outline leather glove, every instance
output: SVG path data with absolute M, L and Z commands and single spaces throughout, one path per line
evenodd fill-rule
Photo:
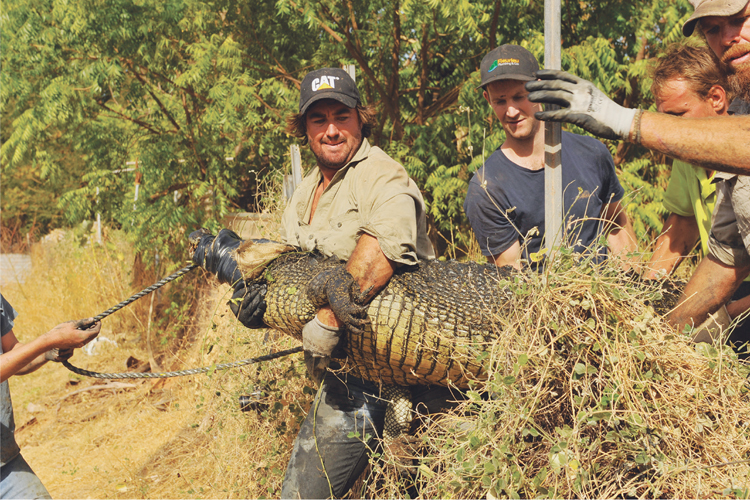
M 231 310 L 240 322 L 248 328 L 259 328 L 264 327 L 263 318 L 267 305 L 264 299 L 267 292 L 267 283 L 246 282 L 241 280 L 235 285 L 233 294 L 228 304 Z
M 50 350 L 45 353 L 45 359 L 49 361 L 60 362 L 71 358 L 74 352 L 74 348 L 66 349 L 61 349 L 55 348 Z
M 340 264 L 322 271 L 308 284 L 308 296 L 314 306 L 319 308 L 328 304 L 338 320 L 343 323 L 350 332 L 357 334 L 362 334 L 369 320 L 367 312 L 366 298 L 370 290 L 362 292 L 358 283 L 346 269 L 344 264 Z
M 592 83 L 563 71 L 553 70 L 538 70 L 535 76 L 541 80 L 526 82 L 525 87 L 530 93 L 527 98 L 533 102 L 561 105 L 562 109 L 534 113 L 537 119 L 547 121 L 562 121 L 572 123 L 581 127 L 597 136 L 609 139 L 628 139 L 637 110 L 622 107 L 612 101 Z
M 190 234 L 189 239 L 191 246 L 194 246 L 192 261 L 217 277 L 220 282 L 231 284 L 238 283 L 242 278 L 242 274 L 239 270 L 236 262 L 231 254 L 243 241 L 235 232 L 224 228 L 215 237 L 202 228 Z
M 341 328 L 325 325 L 316 317 L 303 327 L 302 335 L 304 354 L 307 371 L 311 378 L 319 385 L 322 380 L 330 360 L 331 355 L 340 341 L 342 332 Z

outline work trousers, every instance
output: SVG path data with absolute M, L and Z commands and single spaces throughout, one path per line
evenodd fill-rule
M 0 468 L 0 499 L 52 499 L 44 486 L 25 460 L 20 453 L 17 456 Z
M 379 389 L 377 385 L 354 376 L 329 372 L 325 376 L 295 441 L 291 457 L 282 486 L 281 499 L 341 498 L 348 492 L 367 466 L 370 454 L 378 449 L 388 402 L 379 397 Z M 419 414 L 437 413 L 455 405 L 457 400 L 464 399 L 461 392 L 438 386 L 413 386 L 410 390 L 415 411 Z

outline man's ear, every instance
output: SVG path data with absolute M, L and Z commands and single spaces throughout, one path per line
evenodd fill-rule
M 725 89 L 719 85 L 713 85 L 710 89 L 706 97 L 706 99 L 716 114 L 720 115 L 725 113 L 729 105 Z
M 490 98 L 489 94 L 487 90 L 483 90 L 483 95 L 486 101 L 491 104 Z

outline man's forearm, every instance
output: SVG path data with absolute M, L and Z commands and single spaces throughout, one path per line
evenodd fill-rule
M 11 350 L 0 355 L 0 382 L 3 382 L 14 375 L 30 373 L 46 363 L 46 359 L 44 355 L 47 351 L 53 348 L 48 338 L 43 335 L 29 343 L 25 344 L 17 342 Z
M 637 251 L 637 239 L 632 225 L 622 205 L 619 201 L 605 205 L 602 209 L 602 216 L 605 221 L 605 228 L 610 255 L 618 256 L 626 262 L 626 267 L 631 265 L 636 267 L 640 264 L 635 259 L 627 257 L 627 254 Z
M 750 116 L 728 116 L 704 118 L 683 118 L 660 113 L 644 112 L 640 122 L 640 142 L 643 146 L 691 164 L 720 171 L 746 175 L 750 174 Z M 633 130 L 630 137 L 635 138 L 638 132 Z
M 388 259 L 382 251 L 376 238 L 367 234 L 362 234 L 347 263 L 346 268 L 360 287 L 360 291 L 370 290 L 366 298 L 367 302 L 387 285 L 395 270 L 395 264 Z M 343 325 L 334 314 L 330 307 L 324 307 L 318 311 L 317 318 L 326 325 L 339 327 Z
M 738 268 L 725 265 L 709 255 L 702 260 L 687 285 L 676 307 L 669 315 L 669 321 L 681 332 L 685 325 L 698 326 L 707 319 L 709 313 L 714 313 L 723 305 L 727 303 L 750 271 L 750 267 Z
M 730 317 L 734 319 L 741 315 L 750 309 L 750 295 L 749 295 L 742 298 L 727 304 L 727 311 Z
M 357 244 L 348 261 L 346 266 L 347 270 L 357 282 L 360 286 L 361 291 L 371 290 L 366 297 L 368 301 L 387 285 L 395 270 L 395 264 L 387 258 L 380 247 L 377 238 L 373 237 L 368 234 L 362 234 L 359 239 Z
M 37 356 L 30 362 L 23 367 L 14 374 L 16 375 L 25 375 L 34 372 L 49 361 L 46 356 L 49 350 L 42 353 Z
M 654 251 L 646 269 L 644 277 L 648 279 L 656 279 L 660 273 L 671 274 L 695 245 L 699 237 L 699 230 L 695 218 L 670 214 L 664 225 L 665 231 L 657 238 Z

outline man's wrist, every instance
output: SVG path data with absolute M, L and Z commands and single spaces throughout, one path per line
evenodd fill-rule
M 326 307 L 319 310 L 316 317 L 323 325 L 336 328 L 340 328 L 342 325 L 340 321 L 336 317 L 330 307 Z
M 641 120 L 645 110 L 637 109 L 635 115 L 631 124 L 630 132 L 628 136 L 628 141 L 637 145 L 640 145 L 641 141 Z

